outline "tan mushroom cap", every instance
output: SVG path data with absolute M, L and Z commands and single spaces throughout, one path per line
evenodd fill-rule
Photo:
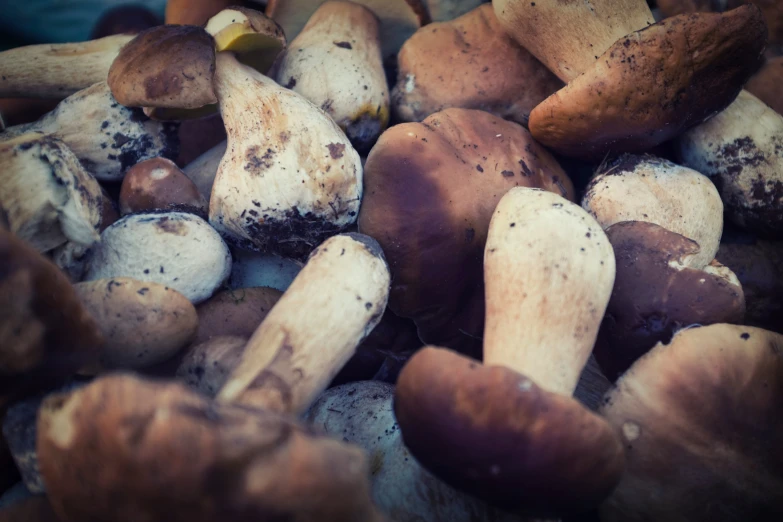
M 641 152 L 672 138 L 728 106 L 740 91 L 745 81 L 757 70 L 766 40 L 766 27 L 760 10 L 751 4 L 723 14 L 700 13 L 670 18 L 618 40 L 585 72 L 531 111 L 529 126 L 531 133 L 539 142 L 564 155 L 590 159 L 600 159 L 609 152 Z
M 196 109 L 218 102 L 212 83 L 215 71 L 215 43 L 210 34 L 200 27 L 188 26 L 164 25 L 143 31 L 122 49 L 109 70 L 108 84 L 114 97 L 120 104 L 130 107 L 152 107 L 186 109 Z
M 286 46 L 286 37 L 281 27 L 274 21 L 261 12 L 243 7 L 234 6 L 225 9 L 210 18 L 205 26 L 205 30 L 214 37 L 217 52 L 229 51 L 235 53 L 240 61 L 254 68 L 260 72 L 266 74 L 279 54 Z
M 626 451 L 626 470 L 620 483 L 601 508 L 601 520 L 607 522 L 660 522 L 678 520 L 693 522 L 723 522 L 770 521 L 783 519 L 783 397 L 783 336 L 753 327 L 719 324 L 679 331 L 668 345 L 660 344 L 632 366 L 609 395 L 601 412 L 622 436 Z
M 392 97 L 394 111 L 402 121 L 420 121 L 431 114 L 449 107 L 483 110 L 527 126 L 529 114 L 534 107 L 562 86 L 562 82 L 531 54 L 507 35 L 497 19 L 490 4 L 484 4 L 449 22 L 430 24 L 418 30 L 403 46 L 398 56 L 399 69 L 398 78 Z

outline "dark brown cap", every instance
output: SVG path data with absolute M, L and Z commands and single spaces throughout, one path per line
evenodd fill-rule
M 157 210 L 169 210 L 189 208 L 206 215 L 208 204 L 195 185 L 172 161 L 161 157 L 157 157 L 138 163 L 129 170 L 123 179 L 119 197 L 119 208 L 122 215 Z
M 445 349 L 427 346 L 415 354 L 400 374 L 395 395 L 395 412 L 405 444 L 420 463 L 446 483 L 505 509 L 529 516 L 558 516 L 585 511 L 598 505 L 616 486 L 624 467 L 623 451 L 617 436 L 606 422 L 570 397 L 546 392 L 524 376 L 500 366 L 486 366 Z
M 358 220 L 359 230 L 378 240 L 389 262 L 393 277 L 390 299 L 390 309 L 399 316 L 412 318 L 417 324 L 422 341 L 456 349 L 475 343 L 482 331 L 484 298 L 482 263 L 486 239 L 492 212 L 502 196 L 515 185 L 542 188 L 574 200 L 573 185 L 554 157 L 534 141 L 523 127 L 482 111 L 462 109 L 448 109 L 430 116 L 422 122 L 397 125 L 384 132 L 368 157 L 364 170 L 364 194 Z
M 718 324 L 679 331 L 668 345 L 660 344 L 633 365 L 609 395 L 601 412 L 622 437 L 626 450 L 627 465 L 620 483 L 601 508 L 601 521 L 606 522 L 636 522 L 686 520 L 690 522 L 738 522 L 783 520 L 783 369 L 783 336 L 765 330 L 744 326 Z
M 728 106 L 734 99 L 750 76 L 759 68 L 768 33 L 761 12 L 755 5 L 747 5 L 722 14 L 698 13 L 669 18 L 618 40 L 585 72 L 536 107 L 530 114 L 529 127 L 534 139 L 564 155 L 599 160 L 609 152 L 641 152 L 673 138 Z
M 685 260 L 699 252 L 698 243 L 655 224 L 638 221 L 628 221 L 612 225 L 605 230 L 615 254 L 617 271 L 612 295 L 599 332 L 594 352 L 603 372 L 611 379 L 615 379 L 640 357 L 659 342 L 668 342 L 676 331 L 683 327 L 695 324 L 704 325 L 719 323 L 742 323 L 745 311 L 745 302 L 742 288 L 736 277 L 729 269 L 715 262 L 703 269 L 690 268 Z

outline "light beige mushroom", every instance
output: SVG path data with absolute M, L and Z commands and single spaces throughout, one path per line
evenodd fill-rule
M 234 261 L 228 285 L 233 289 L 238 289 L 252 287 L 270 287 L 281 291 L 285 291 L 303 267 L 304 262 L 275 255 L 250 252 L 234 248 L 232 252 Z
M 205 26 L 205 30 L 214 37 L 217 52 L 229 51 L 234 53 L 241 62 L 254 68 L 263 74 L 267 73 L 279 54 L 286 46 L 286 37 L 281 27 L 274 21 L 259 11 L 239 6 L 232 6 L 222 10 L 209 19 Z

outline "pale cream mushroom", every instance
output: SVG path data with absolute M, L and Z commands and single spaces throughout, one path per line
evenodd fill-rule
M 221 161 L 227 150 L 227 142 L 223 141 L 202 154 L 183 168 L 184 173 L 196 186 L 203 197 L 209 201 L 217 171 Z
M 230 288 L 237 289 L 252 287 L 270 287 L 281 291 L 285 291 L 303 267 L 303 262 L 275 255 L 250 252 L 234 248 L 232 252 L 234 261 L 229 281 Z
M 362 194 L 362 170 L 360 158 L 344 133 L 331 118 L 302 96 L 280 86 L 269 78 L 241 63 L 230 53 L 218 53 L 215 86 L 227 132 L 227 151 L 221 161 L 212 189 L 209 208 L 209 221 L 228 241 L 244 248 L 303 258 L 324 239 L 341 231 L 356 221 Z
M 320 107 L 344 130 L 358 151 L 368 151 L 388 124 L 390 100 L 381 56 L 378 19 L 369 9 L 353 2 L 341 1 L 328 1 L 320 6 L 310 18 L 306 25 L 281 56 L 275 66 L 275 78 L 278 83 L 300 94 Z
M 259 11 L 238 6 L 233 6 L 222 10 L 209 19 L 205 26 L 205 30 L 214 37 L 216 48 L 218 52 L 230 51 L 235 53 L 241 62 L 254 68 L 260 72 L 266 74 L 279 54 L 286 46 L 286 37 L 281 27 L 275 22 Z

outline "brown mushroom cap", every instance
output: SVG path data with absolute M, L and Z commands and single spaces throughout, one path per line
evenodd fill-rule
M 673 138 L 729 105 L 740 91 L 744 83 L 758 68 L 766 40 L 766 28 L 761 12 L 756 6 L 747 5 L 723 14 L 700 13 L 669 18 L 618 40 L 585 72 L 536 107 L 530 114 L 529 128 L 534 139 L 564 155 L 598 160 L 609 152 L 641 152 Z
M 190 208 L 205 214 L 207 209 L 207 202 L 196 186 L 177 166 L 173 161 L 164 158 L 158 157 L 138 163 L 128 171 L 123 179 L 119 197 L 120 214 L 125 215 L 132 213 L 156 210 L 166 210 Z
M 451 107 L 483 110 L 527 126 L 530 110 L 564 84 L 523 47 L 518 44 L 506 33 L 494 14 L 491 4 L 484 4 L 449 22 L 429 24 L 420 29 L 403 45 L 398 56 L 399 71 L 392 97 L 394 111 L 402 121 L 420 121 L 435 112 Z
M 660 344 L 632 366 L 608 397 L 602 413 L 624 439 L 627 463 L 623 479 L 601 508 L 601 520 L 605 522 L 629 522 L 687 520 L 691 522 L 737 522 L 782 520 L 783 514 L 783 393 L 783 336 L 752 327 L 718 324 L 679 331 L 668 345 Z
M 249 336 L 214 336 L 203 342 L 194 344 L 190 350 L 185 353 L 175 372 L 177 377 L 190 387 L 206 397 L 214 398 L 227 381 L 230 375 L 240 362 Z
M 502 196 L 514 186 L 543 188 L 573 201 L 574 195 L 572 183 L 553 157 L 533 140 L 522 126 L 481 111 L 462 109 L 448 109 L 430 116 L 422 122 L 397 125 L 384 132 L 368 157 L 364 171 L 364 195 L 358 221 L 360 231 L 378 240 L 387 256 L 393 276 L 389 307 L 397 315 L 414 319 L 423 341 L 455 349 L 473 346 L 482 330 L 484 293 L 482 267 L 483 251 L 493 210 Z
M 219 292 L 197 307 L 199 322 L 197 334 L 193 342 L 194 345 L 208 340 L 213 337 L 230 335 L 249 338 L 260 324 L 281 296 L 282 292 L 273 288 L 263 287 L 253 287 L 227 290 Z
M 37 438 L 41 470 L 53 508 L 64 520 L 85 520 L 201 522 L 220 520 L 272 520 L 371 522 L 381 519 L 370 502 L 367 459 L 359 449 L 331 439 L 316 436 L 290 419 L 263 411 L 209 401 L 179 384 L 141 379 L 125 373 L 104 377 L 70 394 L 57 394 L 46 398 L 39 415 Z
M 535 516 L 547 515 L 556 505 L 556 515 L 581 512 L 593 506 L 612 491 L 623 468 L 622 448 L 609 425 L 570 397 L 546 392 L 524 376 L 500 366 L 485 366 L 445 349 L 427 346 L 415 354 L 401 372 L 397 385 L 394 408 L 404 442 L 424 467 L 455 488 L 469 492 L 500 507 Z
M 212 83 L 215 71 L 215 43 L 210 34 L 200 27 L 190 26 L 164 25 L 143 31 L 122 49 L 109 70 L 108 84 L 114 97 L 120 104 L 130 107 L 153 107 L 187 109 L 194 109 L 217 103 L 217 98 Z
M 781 85 L 783 85 L 783 56 L 769 59 L 765 64 L 748 82 L 745 87 L 747 91 L 754 95 L 769 106 L 778 113 L 783 115 L 783 95 L 781 95 Z
M 693 324 L 742 323 L 745 312 L 745 301 L 741 285 L 734 274 L 727 268 L 715 262 L 702 269 L 689 267 L 685 260 L 700 251 L 697 243 L 655 224 L 636 221 L 628 221 L 612 225 L 605 230 L 615 252 L 617 270 L 614 288 L 598 336 L 594 353 L 604 373 L 613 380 L 659 342 L 668 342 L 676 330 Z

